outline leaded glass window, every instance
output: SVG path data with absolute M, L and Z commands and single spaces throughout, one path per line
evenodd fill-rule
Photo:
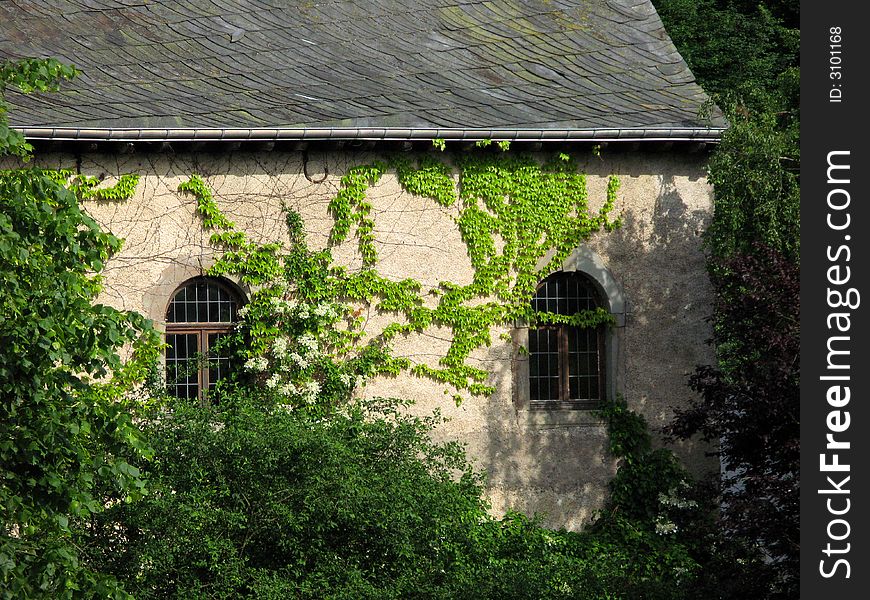
M 240 303 L 239 298 L 229 287 L 214 279 L 198 278 L 186 283 L 175 292 L 167 308 L 166 319 L 166 382 L 169 393 L 179 398 L 204 399 L 215 387 L 218 381 L 229 373 L 231 366 L 229 357 L 219 344 L 220 340 L 232 330 Z
M 529 395 L 531 408 L 595 408 L 604 397 L 604 331 L 603 326 L 585 328 L 563 324 L 538 325 L 529 329 L 528 347 L 529 355 Z M 570 316 L 585 310 L 593 310 L 601 305 L 598 293 L 589 278 L 581 273 L 574 272 L 570 273 L 560 272 L 550 276 L 540 284 L 532 301 L 532 310 Z

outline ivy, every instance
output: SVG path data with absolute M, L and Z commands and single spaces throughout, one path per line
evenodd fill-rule
M 306 247 L 300 215 L 288 210 L 289 251 L 278 244 L 253 244 L 221 214 L 203 181 L 195 176 L 178 188 L 194 194 L 204 227 L 215 231 L 211 242 L 226 249 L 224 254 L 210 271 L 212 275 L 235 274 L 245 283 L 266 286 L 258 293 L 271 302 L 259 317 L 270 323 L 269 311 L 286 301 L 303 307 L 297 318 L 315 308 L 332 311 L 328 323 L 301 322 L 288 329 L 290 320 L 267 327 L 248 318 L 249 335 L 254 337 L 247 360 L 262 358 L 278 337 L 306 331 L 322 341 L 332 365 L 343 364 L 345 377 L 368 377 L 377 372 L 395 374 L 406 369 L 472 395 L 490 395 L 495 389 L 485 383 L 490 373 L 466 363 L 474 350 L 491 344 L 491 331 L 520 319 L 530 324 L 565 323 L 586 328 L 614 323 L 604 308 L 567 315 L 531 311 L 530 300 L 541 277 L 559 268 L 572 250 L 599 230 L 609 231 L 619 226 L 619 219 L 610 219 L 620 186 L 617 177 L 609 178 L 606 199 L 600 211 L 589 212 L 585 178 L 569 155 L 560 155 L 544 165 L 532 158 L 499 153 L 462 155 L 452 163 L 427 155 L 414 161 L 404 156 L 352 168 L 341 180 L 340 190 L 328 206 L 334 222 L 329 238 L 331 247 L 346 240 L 354 225 L 364 268 L 355 273 L 334 264 L 329 248 L 315 253 Z M 406 192 L 429 198 L 444 207 L 458 206 L 456 222 L 475 271 L 472 282 L 465 286 L 443 281 L 435 291 L 439 301 L 433 309 L 424 305 L 421 283 L 411 279 L 391 281 L 376 271 L 377 255 L 368 189 L 378 183 L 389 166 Z M 436 367 L 391 357 L 390 344 L 399 336 L 422 332 L 433 325 L 451 328 L 451 345 Z M 361 313 L 366 306 L 401 318 L 364 344 Z M 343 321 L 343 328 L 327 333 L 316 326 L 329 327 Z M 547 257 L 544 269 L 537 267 Z M 378 356 L 378 366 L 369 358 Z
M 372 206 L 365 196 L 368 187 L 377 183 L 387 168 L 382 162 L 376 162 L 370 165 L 354 167 L 340 180 L 340 191 L 329 205 L 329 210 L 335 220 L 330 236 L 330 243 L 334 245 L 340 243 L 346 239 L 353 224 L 356 224 L 356 234 L 358 238 L 358 247 L 365 266 L 373 266 L 376 261 L 376 253 L 374 247 L 374 222 L 370 216 Z
M 72 177 L 71 171 L 61 170 L 57 172 L 62 176 L 67 176 L 71 177 L 69 188 L 77 195 L 80 200 L 119 202 L 128 200 L 132 198 L 140 179 L 140 175 L 133 173 L 121 175 L 117 183 L 113 186 L 101 188 L 96 187 L 103 181 L 98 177 L 79 175 Z
M 399 182 L 405 190 L 413 194 L 432 198 L 442 206 L 451 206 L 457 199 L 454 183 L 450 175 L 450 168 L 444 163 L 430 156 L 425 156 L 421 158 L 417 167 L 413 167 L 410 160 L 403 156 L 394 158 L 391 162 L 395 169 Z
M 215 230 L 234 230 L 235 224 L 224 216 L 219 209 L 214 201 L 211 191 L 205 184 L 199 175 L 193 174 L 188 181 L 183 182 L 178 186 L 178 190 L 182 192 L 186 192 L 194 195 L 197 201 L 197 213 L 203 218 L 203 225 L 206 229 Z
M 560 324 L 564 324 L 575 327 L 586 328 L 592 328 L 602 325 L 613 325 L 615 321 L 614 317 L 604 307 L 598 307 L 594 309 L 581 311 L 572 315 L 566 315 L 549 312 L 530 311 L 526 320 L 531 325 Z

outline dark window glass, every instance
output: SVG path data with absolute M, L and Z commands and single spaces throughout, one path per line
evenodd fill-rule
M 232 366 L 230 358 L 218 342 L 231 331 L 240 304 L 237 296 L 221 283 L 210 279 L 198 279 L 187 283 L 173 295 L 166 312 L 166 341 L 168 346 L 166 357 L 166 381 L 169 392 L 179 398 L 202 399 L 216 386 L 217 382 L 228 374 Z
M 604 396 L 604 334 L 603 327 L 584 328 L 562 324 L 535 326 L 529 329 L 528 349 L 529 353 L 529 385 L 531 408 L 595 408 Z M 580 273 L 557 273 L 542 281 L 531 303 L 533 309 L 540 312 L 546 311 L 568 316 L 602 306 L 597 291 L 589 278 Z

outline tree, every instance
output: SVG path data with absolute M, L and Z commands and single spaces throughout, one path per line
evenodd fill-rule
M 799 4 L 794 0 L 769 0 L 759 3 L 740 0 L 655 0 L 670 35 L 704 87 L 724 109 L 731 124 L 711 158 L 708 171 L 715 194 L 714 216 L 704 238 L 709 252 L 708 266 L 715 295 L 713 322 L 718 365 L 699 367 L 690 383 L 702 398 L 687 410 L 679 411 L 669 432 L 683 439 L 698 433 L 719 444 L 726 474 L 721 483 L 722 517 L 720 525 L 723 538 L 760 552 L 767 562 L 760 564 L 760 571 L 773 571 L 763 598 L 789 598 L 797 595 L 798 570 L 799 420 L 799 160 Z
M 132 419 L 133 405 L 124 394 L 147 374 L 144 366 L 157 349 L 148 324 L 139 316 L 94 303 L 100 289 L 99 274 L 108 258 L 119 249 L 122 241 L 105 232 L 82 210 L 65 174 L 32 168 L 0 171 L 0 367 L 0 586 L 3 598 L 62 598 L 80 595 L 127 597 L 112 580 L 81 562 L 79 549 L 73 544 L 70 520 L 101 511 L 108 502 L 129 500 L 143 494 L 144 482 L 129 461 L 148 454 L 147 445 Z M 27 60 L 0 65 L 0 94 L 9 83 L 24 91 L 48 90 L 74 75 L 74 70 L 53 60 Z M 0 154 L 28 158 L 31 147 L 7 125 L 5 105 L 0 95 Z M 138 359 L 123 363 L 117 353 L 124 343 L 134 343 Z
M 699 367 L 690 382 L 702 398 L 687 410 L 679 411 L 669 431 L 684 438 L 699 432 L 705 439 L 719 443 L 724 472 L 722 483 L 722 524 L 725 535 L 760 550 L 775 573 L 769 593 L 774 597 L 793 597 L 799 570 L 799 471 L 800 458 L 799 419 L 800 290 L 798 265 L 766 246 L 758 244 L 754 252 L 741 254 L 727 264 L 727 269 L 714 277 L 717 316 L 723 325 L 715 334 L 721 367 Z

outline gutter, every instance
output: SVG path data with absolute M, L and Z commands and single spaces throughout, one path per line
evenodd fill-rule
M 29 140 L 73 141 L 164 142 L 251 142 L 332 140 L 337 141 L 403 141 L 440 139 L 456 141 L 502 140 L 540 142 L 605 142 L 618 141 L 633 142 L 652 141 L 717 143 L 725 127 L 695 128 L 638 128 L 616 129 L 475 129 L 453 128 L 230 128 L 223 129 L 205 128 L 80 128 L 58 127 L 13 127 Z

